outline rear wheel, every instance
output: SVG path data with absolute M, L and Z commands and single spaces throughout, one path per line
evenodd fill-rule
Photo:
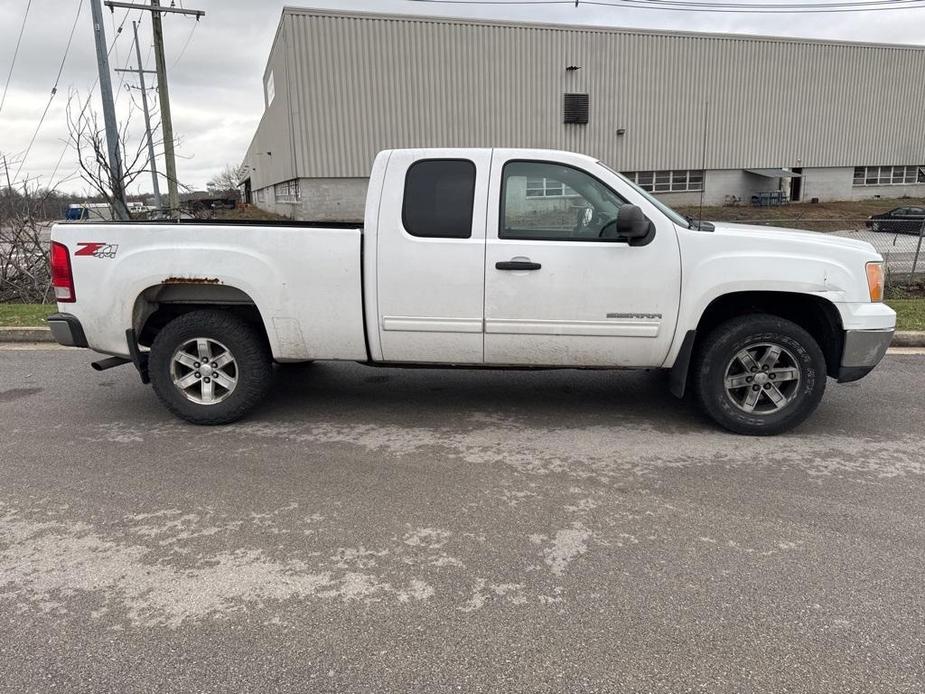
M 168 323 L 157 335 L 152 345 L 149 360 L 149 373 L 155 392 L 168 409 L 176 415 L 192 423 L 208 425 L 230 423 L 246 415 L 260 402 L 269 390 L 272 374 L 271 356 L 263 336 L 244 320 L 228 312 L 203 310 L 187 313 Z
M 693 375 L 695 391 L 702 407 L 711 418 L 726 429 L 738 433 L 752 435 L 770 435 L 787 431 L 804 421 L 817 407 L 825 390 L 826 368 L 824 356 L 818 344 L 804 329 L 788 320 L 763 314 L 733 318 L 709 332 L 698 352 Z

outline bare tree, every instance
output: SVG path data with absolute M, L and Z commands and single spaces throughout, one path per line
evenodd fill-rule
M 23 184 L 22 192 L 13 188 L 5 158 L 0 172 L 5 188 L 0 189 L 0 302 L 35 303 L 44 303 L 50 299 L 50 277 L 48 263 L 47 223 L 43 220 L 43 212 L 49 199 L 54 196 L 54 191 L 29 188 L 28 181 Z
M 238 193 L 239 183 L 244 177 L 248 167 L 244 163 L 236 165 L 234 164 L 227 164 L 220 173 L 216 175 L 208 181 L 206 185 L 207 189 L 210 193 L 220 193 L 231 192 Z
M 80 178 L 112 207 L 115 199 L 113 191 L 119 188 L 125 190 L 143 174 L 150 172 L 146 138 L 141 138 L 133 148 L 128 146 L 128 135 L 133 114 L 137 109 L 133 99 L 128 114 L 121 124 L 119 132 L 120 148 L 123 155 L 121 185 L 116 187 L 108 157 L 104 130 L 99 121 L 98 114 L 85 102 L 82 107 L 76 93 L 72 92 L 69 98 L 66 110 L 69 142 L 76 151 Z M 162 139 L 154 139 L 155 152 L 162 149 Z M 152 132 L 159 132 L 159 125 L 152 123 Z
M 69 143 L 77 153 L 79 177 L 89 186 L 88 196 L 70 196 L 59 193 L 54 187 L 46 188 L 31 185 L 28 177 L 14 187 L 5 158 L 0 160 L 0 302 L 42 303 L 52 300 L 49 266 L 49 219 L 61 218 L 69 202 L 88 199 L 105 202 L 113 208 L 115 187 L 108 159 L 104 130 L 99 124 L 96 112 L 89 108 L 89 100 L 82 103 L 73 91 L 69 97 L 66 110 Z M 127 146 L 132 114 L 138 110 L 133 98 L 128 116 L 120 126 L 120 148 L 125 156 L 120 187 L 124 190 L 143 174 L 149 171 L 147 141 L 144 137 L 131 149 Z M 162 141 L 154 140 L 155 150 L 161 147 Z M 152 125 L 154 133 L 160 129 Z

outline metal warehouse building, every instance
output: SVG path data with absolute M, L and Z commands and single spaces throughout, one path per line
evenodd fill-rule
M 706 205 L 776 199 L 801 201 L 925 195 L 925 49 L 919 47 L 453 19 L 285 8 L 264 75 L 265 111 L 245 157 L 244 195 L 259 207 L 299 219 L 362 219 L 368 171 L 379 149 L 410 147 L 487 146 L 565 149 L 593 155 L 674 204 L 692 204 L 703 194 Z M 568 192 L 535 181 L 533 195 L 555 198 Z

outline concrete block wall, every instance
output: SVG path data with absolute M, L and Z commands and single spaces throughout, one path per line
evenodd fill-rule
M 272 186 L 263 190 L 264 201 L 260 202 L 258 192 L 253 195 L 254 203 L 261 209 L 297 220 L 320 221 L 359 221 L 363 219 L 368 178 L 341 178 L 307 179 L 300 179 L 301 201 L 297 203 L 275 202 Z M 704 198 L 704 205 L 724 205 L 727 195 L 737 195 L 741 200 L 740 204 L 747 205 L 753 193 L 770 189 L 776 185 L 775 181 L 748 174 L 740 170 L 706 171 Z M 700 192 L 660 193 L 656 196 L 671 206 L 692 206 L 700 203 Z M 554 198 L 546 200 L 530 201 L 537 205 L 568 206 L 574 203 L 569 199 Z
M 316 221 L 330 221 L 363 222 L 369 178 L 330 178 L 328 179 L 301 179 L 301 203 L 296 212 L 296 219 Z
M 803 175 L 801 201 L 807 203 L 816 197 L 821 202 L 825 202 L 852 199 L 853 185 L 853 167 L 827 167 L 823 168 L 803 168 Z
M 804 187 L 802 201 L 808 202 L 815 197 L 821 202 L 851 200 L 860 200 L 878 198 L 925 197 L 925 183 L 875 186 L 857 186 L 853 184 L 854 167 L 828 167 L 824 168 L 804 168 Z
M 295 202 L 276 202 L 273 186 L 263 189 L 263 202 L 256 191 L 253 196 L 254 203 L 261 209 L 296 220 L 332 222 L 338 221 L 355 222 L 362 222 L 364 215 L 368 178 L 336 178 L 312 179 L 302 178 L 300 182 L 301 201 Z
M 873 197 L 888 198 L 896 198 L 911 197 L 920 198 L 925 197 L 925 183 L 920 184 L 907 184 L 884 186 L 852 186 L 851 195 L 850 199 L 857 200 L 875 198 Z
M 254 201 L 259 208 L 297 220 L 359 222 L 363 220 L 368 182 L 368 178 L 326 178 L 322 179 L 301 179 L 301 200 L 296 203 L 275 202 L 272 186 L 263 190 L 263 202 L 254 192 Z M 803 168 L 801 203 L 807 203 L 814 197 L 822 202 L 844 200 L 856 200 L 875 198 L 925 197 L 925 183 L 888 186 L 853 186 L 853 167 Z M 703 204 L 710 206 L 726 204 L 729 195 L 739 197 L 740 205 L 747 206 L 753 194 L 777 189 L 778 180 L 747 173 L 740 169 L 706 171 Z M 659 198 L 671 206 L 694 206 L 700 203 L 700 192 L 658 193 Z M 555 204 L 564 204 L 560 198 Z

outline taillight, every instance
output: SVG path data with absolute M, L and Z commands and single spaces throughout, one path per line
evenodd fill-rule
M 50 250 L 50 265 L 52 285 L 57 302 L 70 303 L 76 301 L 76 297 L 69 253 L 66 246 L 57 242 L 52 242 Z

